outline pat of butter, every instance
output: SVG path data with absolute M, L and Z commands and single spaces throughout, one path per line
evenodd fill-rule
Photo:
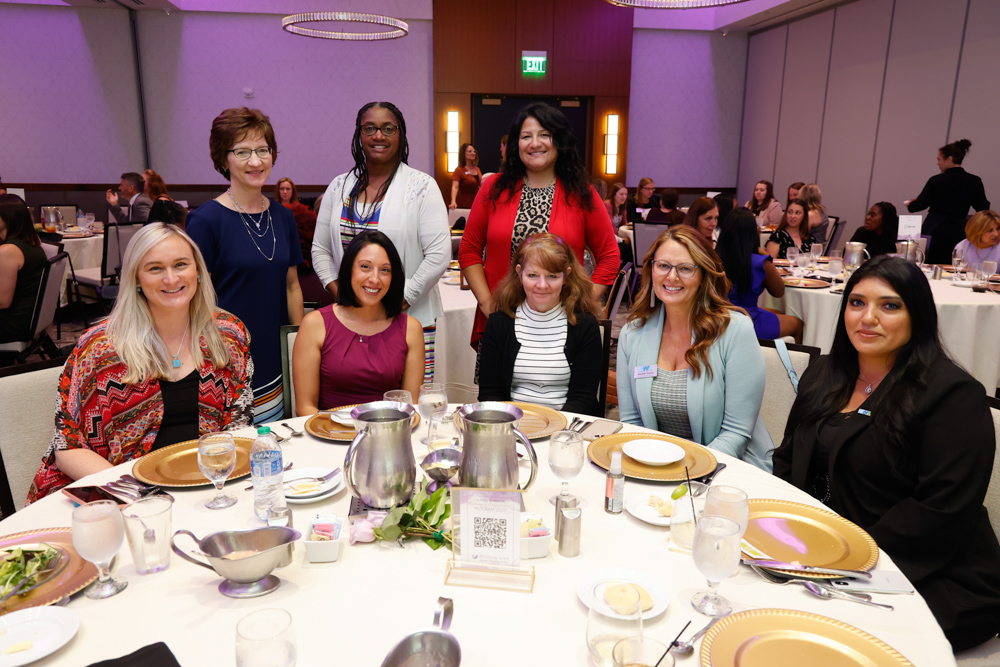
M 32 649 L 33 645 L 31 641 L 23 641 L 16 644 L 10 646 L 5 650 L 5 654 L 10 655 L 10 654 L 28 651 Z
M 289 491 L 294 494 L 300 494 L 316 492 L 322 488 L 321 484 L 314 481 L 308 481 L 306 482 L 294 483 L 289 486 Z

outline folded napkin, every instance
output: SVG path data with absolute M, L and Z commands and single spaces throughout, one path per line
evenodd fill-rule
M 126 656 L 94 663 L 88 667 L 181 667 L 172 653 L 165 643 L 159 642 L 140 649 Z

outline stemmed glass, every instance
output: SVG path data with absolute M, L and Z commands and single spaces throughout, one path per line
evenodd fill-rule
M 211 510 L 224 509 L 237 503 L 237 497 L 226 495 L 223 490 L 224 483 L 235 468 L 236 460 L 236 449 L 233 437 L 230 433 L 220 432 L 203 435 L 199 440 L 197 463 L 200 470 L 205 477 L 216 486 L 217 494 L 215 498 L 205 502 L 205 507 Z
M 740 489 L 732 486 L 722 485 L 714 485 L 709 487 L 706 497 L 704 512 L 704 516 L 719 516 L 731 519 L 739 525 L 739 536 L 741 540 L 747 529 L 749 512 L 748 507 L 748 495 Z
M 562 480 L 562 487 L 560 493 L 550 498 L 550 503 L 555 504 L 560 497 L 567 502 L 576 498 L 569 493 L 569 480 L 575 478 L 581 471 L 585 462 L 584 441 L 582 435 L 574 431 L 563 430 L 555 433 L 550 437 L 548 459 L 548 463 L 554 475 Z
M 704 614 L 716 617 L 723 616 L 731 612 L 732 608 L 730 602 L 718 594 L 719 582 L 728 577 L 736 570 L 739 562 L 741 547 L 740 525 L 731 519 L 719 516 L 703 516 L 698 521 L 693 548 L 693 557 L 697 568 L 708 580 L 708 591 L 695 593 L 691 601 L 695 609 Z
M 800 253 L 795 260 L 795 265 L 797 268 L 797 277 L 804 277 L 811 263 L 811 255 L 802 253 Z
M 817 267 L 819 258 L 823 255 L 823 245 L 819 243 L 812 243 L 810 247 L 810 268 L 814 269 Z
M 964 254 L 962 250 L 958 248 L 954 248 L 952 255 L 952 261 L 953 271 L 952 280 L 956 282 L 961 281 L 961 271 L 964 264 Z
M 421 441 L 428 446 L 433 440 L 435 422 L 442 419 L 447 410 L 447 395 L 444 383 L 426 383 L 420 386 L 418 401 L 418 410 L 422 418 L 428 421 L 428 435 Z
M 117 503 L 110 500 L 100 500 L 75 507 L 72 513 L 72 540 L 74 548 L 82 558 L 97 566 L 99 573 L 99 579 L 86 589 L 86 597 L 93 599 L 101 599 L 113 596 L 125 589 L 129 583 L 123 578 L 113 578 L 110 573 L 110 563 L 122 546 L 124 539 L 123 521 Z
M 394 402 L 405 403 L 412 406 L 413 404 L 413 400 L 411 392 L 407 390 L 391 390 L 385 392 L 383 396 L 384 400 Z
M 295 635 L 291 615 L 283 609 L 263 609 L 244 616 L 237 624 L 236 643 L 236 655 L 237 667 L 295 667 L 297 659 L 297 651 Z
M 795 246 L 790 246 L 786 251 L 786 258 L 793 267 L 796 263 L 796 259 L 800 253 L 800 249 Z
M 996 274 L 998 266 L 997 261 L 988 260 L 982 263 L 982 269 L 984 277 L 984 284 L 989 290 L 991 277 Z
M 620 640 L 630 637 L 642 637 L 642 615 L 639 591 L 633 586 L 615 581 L 608 581 L 597 585 L 594 589 L 588 613 L 587 632 L 587 646 L 594 663 L 600 667 L 612 667 L 613 663 L 612 653 L 615 646 Z M 607 594 L 610 589 L 615 589 L 613 593 Z

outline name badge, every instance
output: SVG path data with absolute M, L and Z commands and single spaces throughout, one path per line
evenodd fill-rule
M 634 378 L 637 379 L 653 377 L 656 377 L 657 373 L 657 367 L 654 365 L 648 365 L 644 366 L 636 366 L 634 369 Z
M 862 415 L 867 416 L 871 416 L 871 412 L 868 410 L 862 409 L 858 409 L 857 412 Z

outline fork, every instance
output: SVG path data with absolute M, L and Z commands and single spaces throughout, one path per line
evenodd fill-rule
M 781 577 L 755 564 L 750 564 L 751 569 L 767 582 L 778 585 L 798 584 L 801 585 L 812 584 L 822 589 L 835 593 L 847 595 L 862 600 L 871 601 L 871 595 L 862 592 L 834 589 L 820 582 L 798 579 Z

